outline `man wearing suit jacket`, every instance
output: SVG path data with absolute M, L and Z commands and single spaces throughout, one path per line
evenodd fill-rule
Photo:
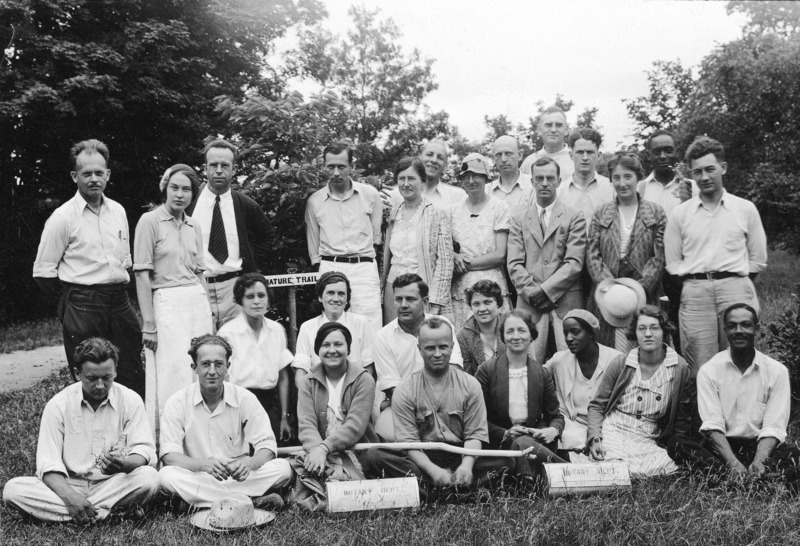
M 265 268 L 267 257 L 272 250 L 275 238 L 275 232 L 264 212 L 253 199 L 231 189 L 231 183 L 235 174 L 238 151 L 235 145 L 219 138 L 207 144 L 203 152 L 206 159 L 207 182 L 196 201 L 189 206 L 185 212 L 200 223 L 203 240 L 205 272 L 212 308 L 217 328 L 240 313 L 241 307 L 233 300 L 233 287 L 237 277 L 245 273 L 259 272 Z
M 552 325 L 558 351 L 567 349 L 562 327 L 562 317 L 570 310 L 583 307 L 583 296 L 580 280 L 580 274 L 584 264 L 586 241 L 586 223 L 581 212 L 567 207 L 557 199 L 557 191 L 560 181 L 560 169 L 558 163 L 549 157 L 542 157 L 535 162 L 532 169 L 532 180 L 535 192 L 535 202 L 531 202 L 530 206 L 516 209 L 512 215 L 508 244 L 507 262 L 509 273 L 518 293 L 517 308 L 530 311 L 536 321 L 538 336 L 534 343 L 535 360 L 540 363 L 545 362 L 548 328 Z

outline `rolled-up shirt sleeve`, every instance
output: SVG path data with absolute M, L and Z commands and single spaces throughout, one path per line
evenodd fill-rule
M 56 278 L 58 265 L 62 258 L 67 248 L 69 241 L 69 228 L 67 220 L 62 216 L 58 214 L 54 214 L 46 222 L 41 238 L 33 268 L 33 277 L 44 278 Z
M 185 454 L 184 445 L 186 416 L 185 413 L 186 408 L 183 397 L 179 396 L 172 396 L 167 402 L 163 411 L 161 419 L 160 438 L 160 457 L 163 458 L 166 454 L 173 453 Z
M 781 368 L 778 379 L 774 384 L 769 394 L 765 410 L 761 430 L 757 440 L 768 437 L 776 438 L 780 442 L 785 442 L 787 435 L 787 428 L 789 423 L 791 403 L 789 374 L 787 368 Z
M 144 458 L 148 465 L 155 466 L 156 460 L 155 446 L 153 437 L 143 403 L 137 394 L 130 392 L 125 394 L 126 420 L 123 427 L 123 431 L 127 438 L 127 447 L 130 451 L 130 454 L 137 454 Z
M 377 335 L 375 339 L 374 348 L 374 360 L 377 378 L 377 390 L 382 391 L 397 387 L 402 380 L 395 361 L 395 356 L 383 335 Z
M 133 271 L 154 270 L 154 261 L 155 245 L 158 234 L 158 229 L 156 217 L 151 215 L 144 215 L 137 224 L 135 232 L 134 249 L 134 260 Z
M 702 432 L 710 432 L 715 431 L 726 434 L 726 424 L 719 394 L 719 387 L 716 378 L 708 371 L 712 368 L 707 366 L 701 368 L 697 377 L 697 390 L 698 408 L 702 423 L 700 430 Z
M 56 472 L 68 477 L 68 472 L 63 460 L 63 455 L 65 428 L 65 417 L 57 405 L 50 401 L 45 407 L 42 414 L 39 433 L 36 458 L 37 476 L 40 480 L 47 472 Z

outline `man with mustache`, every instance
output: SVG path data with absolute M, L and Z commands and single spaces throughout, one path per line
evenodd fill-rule
M 675 207 L 669 215 L 664 237 L 666 268 L 669 273 L 683 278 L 680 308 L 680 337 L 684 357 L 695 371 L 721 350 L 728 347 L 722 321 L 722 312 L 732 303 L 746 303 L 758 310 L 758 299 L 751 279 L 767 267 L 767 239 L 758 211 L 751 201 L 729 194 L 722 185 L 727 168 L 724 147 L 717 141 L 701 135 L 686 150 L 685 158 L 700 191 L 697 196 Z
M 241 313 L 241 306 L 234 302 L 233 289 L 237 277 L 245 273 L 266 272 L 269 254 L 273 250 L 275 231 L 262 209 L 252 198 L 231 189 L 239 154 L 237 147 L 225 140 L 217 139 L 208 143 L 202 152 L 205 157 L 207 182 L 196 201 L 188 206 L 185 212 L 199 223 L 203 237 L 205 274 L 212 310 L 217 328 Z
M 141 396 L 145 396 L 145 376 L 141 361 L 142 339 L 139 322 L 130 303 L 126 290 L 130 277 L 127 269 L 132 267 L 129 238 L 129 226 L 124 207 L 103 194 L 110 177 L 108 147 L 99 140 L 91 139 L 76 144 L 69 150 L 73 168 L 71 176 L 78 190 L 75 196 L 55 210 L 45 225 L 33 269 L 33 276 L 38 285 L 49 294 L 60 294 L 58 316 L 63 328 L 63 339 L 69 370 L 76 368 L 73 358 L 76 347 L 88 337 L 104 337 L 121 349 L 117 373 L 118 383 L 131 389 Z
M 119 357 L 117 348 L 107 340 L 100 338 L 89 338 L 78 345 L 72 358 L 75 366 L 73 371 L 80 381 L 63 389 L 50 400 L 43 410 L 36 457 L 37 477 L 14 478 L 7 483 L 3 492 L 4 502 L 42 521 L 91 523 L 107 518 L 115 507 L 136 507 L 152 498 L 158 492 L 158 476 L 154 467 L 156 462 L 155 446 L 141 397 L 129 389 L 114 382 Z
M 352 287 L 351 308 L 353 312 L 367 317 L 369 326 L 374 333 L 382 326 L 380 284 L 376 262 L 376 247 L 381 244 L 382 202 L 377 190 L 370 185 L 356 182 L 350 178 L 353 167 L 353 151 L 348 143 L 336 142 L 326 147 L 323 152 L 323 159 L 328 178 L 326 185 L 309 197 L 306 207 L 305 216 L 307 245 L 311 263 L 319 272 L 338 271 L 346 275 Z
M 798 465 L 800 461 L 800 449 L 785 443 L 790 413 L 790 382 L 788 370 L 784 365 L 755 349 L 754 341 L 759 329 L 757 310 L 745 303 L 736 303 L 724 310 L 722 319 L 729 348 L 718 353 L 700 368 L 697 378 L 698 410 L 703 423 L 700 429 L 706 439 L 701 443 L 676 439 L 672 442 L 671 450 L 677 460 L 699 469 L 726 472 L 732 479 L 753 478 L 782 478 L 793 491 L 798 492 Z

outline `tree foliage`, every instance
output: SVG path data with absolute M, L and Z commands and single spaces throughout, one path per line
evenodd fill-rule
M 680 61 L 654 61 L 653 69 L 647 72 L 647 77 L 649 84 L 649 92 L 647 96 L 641 96 L 634 99 L 623 99 L 629 116 L 633 119 L 636 129 L 636 137 L 642 141 L 647 139 L 652 132 L 658 129 L 670 129 L 678 127 L 682 116 L 684 107 L 694 88 L 694 84 L 691 68 L 685 68 Z
M 726 9 L 728 13 L 743 13 L 748 17 L 748 21 L 744 28 L 745 33 L 752 34 L 774 33 L 784 36 L 789 36 L 796 33 L 800 30 L 800 3 L 789 1 L 765 1 L 734 1 L 728 2 Z

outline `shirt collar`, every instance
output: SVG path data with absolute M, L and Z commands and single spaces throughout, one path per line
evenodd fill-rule
M 656 180 L 654 170 L 644 179 L 644 182 L 648 184 L 652 182 L 661 185 L 661 183 Z M 674 184 L 676 181 L 677 176 L 675 174 L 673 177 L 667 184 L 663 185 L 665 188 Z
M 201 193 L 201 197 L 205 197 L 206 200 L 210 203 L 212 207 L 216 199 L 217 195 L 210 191 L 210 190 L 207 184 L 203 189 Z M 232 191 L 230 187 L 225 193 L 219 195 L 221 203 L 232 199 Z
M 678 355 L 672 348 L 665 344 L 664 345 L 666 352 L 663 364 L 666 367 L 672 367 L 677 365 L 678 361 Z M 639 361 L 638 348 L 629 352 L 625 360 L 626 365 L 635 369 L 640 369 Z
M 521 184 L 522 176 L 522 172 L 518 170 L 518 174 L 516 179 L 510 190 L 507 190 L 509 194 L 515 187 L 520 187 L 520 189 L 523 189 Z M 493 181 L 490 186 L 491 189 L 499 189 L 502 191 L 506 191 L 502 186 L 501 177 L 499 177 Z
M 88 203 L 81 195 L 80 191 L 77 191 L 75 197 L 76 205 L 81 213 L 87 206 L 88 208 Z M 101 193 L 101 209 L 107 205 L 105 196 Z
M 164 221 L 174 221 L 179 222 L 166 210 L 166 205 L 161 205 L 156 211 L 159 220 Z M 192 226 L 194 225 L 191 218 L 184 213 L 182 213 L 182 218 L 180 222 Z
M 575 181 L 575 175 L 573 174 L 570 179 L 567 185 L 567 189 L 571 186 L 575 186 L 578 190 L 582 191 L 586 191 L 592 184 L 598 185 L 598 173 L 595 171 L 593 178 L 587 183 L 585 187 L 580 187 Z
M 112 383 L 106 399 L 102 401 L 98 407 L 98 410 L 107 403 L 113 410 L 118 410 L 118 399 L 116 385 Z M 77 398 L 78 398 L 77 402 L 80 406 L 86 403 L 88 407 L 91 407 L 88 400 L 85 398 L 81 383 L 78 381 Z
M 557 200 L 554 200 L 551 204 L 546 207 L 542 208 L 536 201 L 537 215 L 541 216 L 543 210 L 545 211 L 547 215 L 550 215 L 555 205 Z
M 326 199 L 328 198 L 339 201 L 344 201 L 348 199 L 353 195 L 358 192 L 357 186 L 355 181 L 351 177 L 350 181 L 351 185 L 351 189 L 341 198 L 335 197 L 330 191 L 330 186 L 327 182 L 325 186 L 326 195 Z
M 742 373 L 733 361 L 730 347 L 724 350 L 725 356 L 725 362 L 731 367 L 742 375 L 746 375 L 750 373 L 755 373 L 759 371 L 763 364 L 762 360 L 764 355 L 760 351 L 756 350 L 754 358 L 752 364 Z
M 223 402 L 228 405 L 234 407 L 239 407 L 239 401 L 233 385 L 226 381 L 223 383 L 224 389 L 223 398 Z M 196 406 L 204 403 L 199 384 L 198 382 L 193 384 L 192 402 L 193 406 Z

